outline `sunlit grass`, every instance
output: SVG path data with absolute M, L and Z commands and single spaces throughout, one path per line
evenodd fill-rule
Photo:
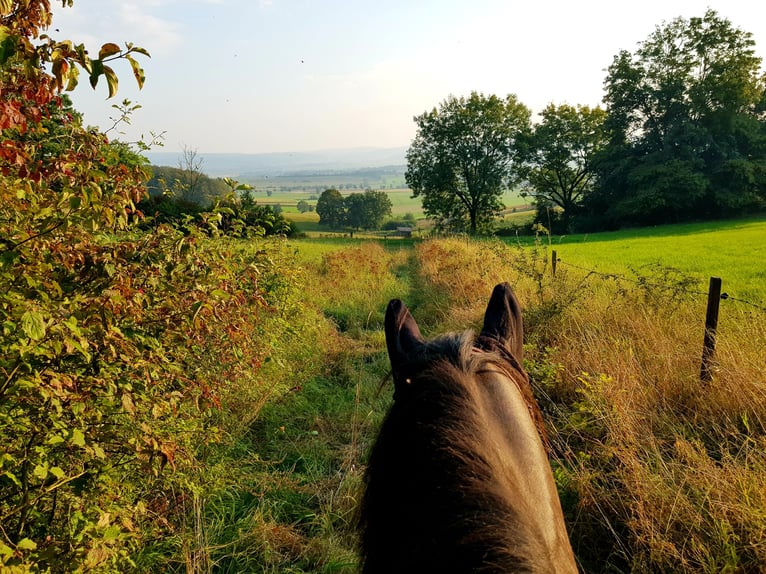
M 697 279 L 699 288 L 706 289 L 709 276 L 722 277 L 724 291 L 736 297 L 766 302 L 766 218 L 747 221 L 728 221 L 658 227 L 607 233 L 552 237 L 551 248 L 556 250 L 563 263 L 569 263 L 606 272 L 622 272 L 628 268 L 640 269 L 653 264 L 659 264 L 677 269 Z

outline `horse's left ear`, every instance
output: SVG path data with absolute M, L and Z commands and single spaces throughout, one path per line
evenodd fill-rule
M 387 348 L 396 385 L 400 383 L 402 367 L 408 362 L 407 356 L 416 348 L 423 344 L 424 340 L 417 324 L 404 303 L 397 299 L 390 301 L 386 311 L 385 320 L 385 332 Z
M 508 282 L 497 285 L 494 289 L 486 310 L 483 327 L 480 336 L 494 340 L 501 344 L 521 363 L 523 352 L 523 324 L 521 308 Z

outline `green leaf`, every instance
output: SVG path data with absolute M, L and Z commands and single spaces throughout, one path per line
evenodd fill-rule
M 136 47 L 131 44 L 129 47 L 130 51 L 144 55 L 148 57 L 151 57 L 149 52 L 145 49 L 140 47 Z
M 18 478 L 13 473 L 9 471 L 4 471 L 0 476 L 4 476 L 11 480 L 16 486 L 21 488 L 22 484 Z
M 106 454 L 102 447 L 101 446 L 97 444 L 93 444 L 92 449 L 93 452 L 96 457 L 100 459 L 104 459 L 106 458 Z
M 90 78 L 89 78 L 91 86 L 95 89 L 98 83 L 99 78 L 104 72 L 104 63 L 100 60 L 92 60 L 91 65 Z
M 79 69 L 73 65 L 69 67 L 67 78 L 67 83 L 65 87 L 65 91 L 73 91 L 79 83 Z
M 42 480 L 46 479 L 48 475 L 48 465 L 47 464 L 43 465 L 36 465 L 33 471 L 34 476 Z
M 129 62 L 132 68 L 134 76 L 138 85 L 139 89 L 141 89 L 145 82 L 145 75 L 144 71 L 137 61 L 131 56 L 127 55 L 126 58 Z
M 27 538 L 18 541 L 17 548 L 23 550 L 37 550 L 37 544 L 33 541 Z
M 112 525 L 105 529 L 103 535 L 103 539 L 108 542 L 115 540 L 119 537 L 121 533 L 121 529 L 116 525 Z
M 65 471 L 59 467 L 58 466 L 54 466 L 49 469 L 49 472 L 59 480 L 63 479 L 65 475 Z
M 46 331 L 46 325 L 43 317 L 39 312 L 31 311 L 27 311 L 22 316 L 21 322 L 23 331 L 30 339 L 37 340 L 44 338 Z
M 78 60 L 82 66 L 89 74 L 92 73 L 92 61 L 88 56 L 87 51 L 83 43 L 78 45 L 74 47 L 77 54 Z
M 74 446 L 83 447 L 85 446 L 85 436 L 83 432 L 79 429 L 73 429 L 72 434 L 70 441 Z
M 113 69 L 108 66 L 103 66 L 105 76 L 107 80 L 108 89 L 109 93 L 109 98 L 113 97 L 117 93 L 118 83 L 118 78 Z
M 77 323 L 77 318 L 74 316 L 70 316 L 62 323 L 67 327 L 69 331 L 78 337 L 82 337 L 82 333 Z
M 65 439 L 59 435 L 53 435 L 47 442 L 47 444 L 54 446 L 62 443 L 65 442 Z
M 16 53 L 17 40 L 11 33 L 10 29 L 4 26 L 0 26 L 0 66 L 8 60 Z M 0 6 L 4 0 L 0 0 Z

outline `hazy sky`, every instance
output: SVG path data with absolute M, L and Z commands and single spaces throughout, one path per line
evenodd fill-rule
M 549 103 L 599 105 L 606 69 L 620 49 L 634 50 L 661 22 L 704 15 L 708 6 L 754 37 L 759 55 L 766 58 L 766 4 L 758 0 L 645 0 L 629 2 L 590 0 L 384 0 L 75 0 L 73 8 L 56 7 L 51 36 L 85 43 L 93 54 L 105 41 L 132 42 L 149 50 L 152 59 L 141 58 L 148 79 L 142 92 L 137 89 L 127 62 L 117 66 L 121 80 L 118 95 L 107 101 L 105 84 L 92 91 L 85 76 L 72 97 L 88 123 L 106 129 L 116 112 L 110 107 L 126 98 L 142 105 L 120 139 L 131 141 L 151 132 L 165 132 L 165 151 L 176 151 L 185 146 L 203 153 L 224 152 L 257 153 L 359 147 L 408 146 L 415 134 L 413 117 L 435 107 L 449 95 L 464 96 L 474 91 L 503 96 L 512 93 L 536 112 Z

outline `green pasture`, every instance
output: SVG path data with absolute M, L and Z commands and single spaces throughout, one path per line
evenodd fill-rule
M 653 265 L 674 268 L 699 280 L 699 288 L 705 290 L 710 276 L 720 277 L 723 282 L 723 290 L 735 297 L 766 302 L 766 217 L 757 219 L 712 222 L 665 226 L 594 234 L 551 237 L 551 245 L 564 265 L 568 263 L 608 273 L 620 273 L 630 269 L 640 271 Z
M 354 172 L 327 174 L 299 174 L 282 176 L 260 177 L 241 176 L 240 180 L 253 186 L 256 192 L 264 192 L 269 189 L 275 193 L 298 193 L 319 194 L 327 188 L 334 188 L 342 191 L 357 192 L 370 188 L 383 190 L 401 188 L 405 186 L 404 176 L 402 172 L 361 174 Z

